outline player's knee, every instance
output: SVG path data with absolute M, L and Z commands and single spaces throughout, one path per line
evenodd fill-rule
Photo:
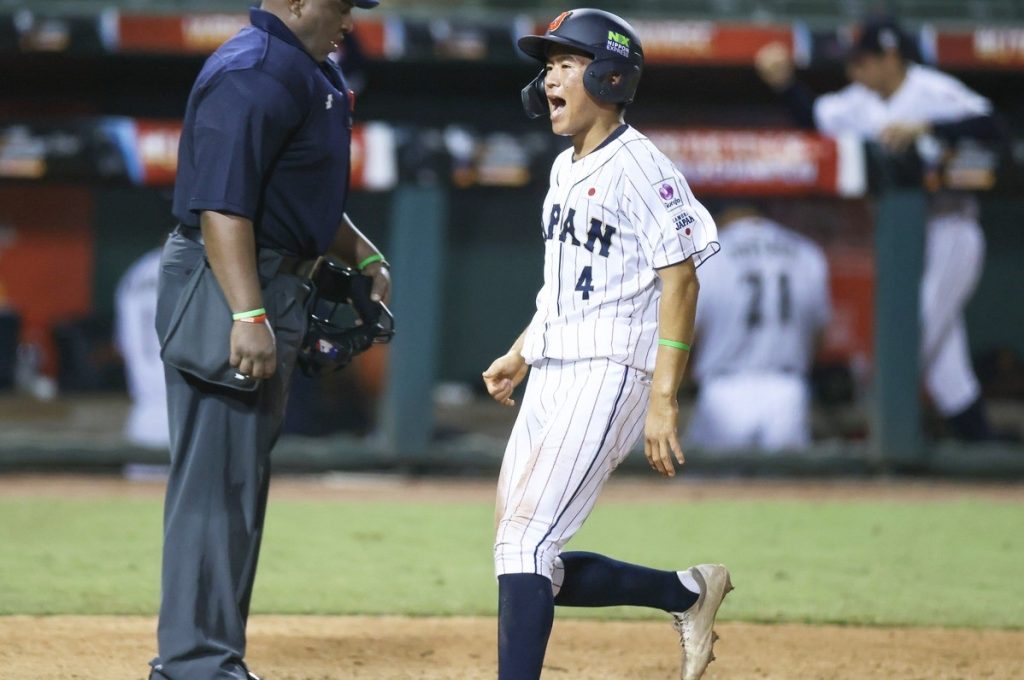
M 534 542 L 518 542 L 506 539 L 496 541 L 494 549 L 495 573 L 499 575 L 514 573 L 532 573 L 545 576 L 554 581 L 556 572 L 565 573 L 557 556 L 560 551 L 559 546 L 549 541 L 545 541 L 538 544 Z M 559 588 L 562 582 L 559 576 Z

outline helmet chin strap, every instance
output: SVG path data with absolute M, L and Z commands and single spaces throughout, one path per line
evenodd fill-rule
M 527 116 L 532 119 L 536 119 L 550 115 L 550 109 L 545 90 L 544 82 L 545 78 L 545 70 L 542 69 L 537 77 L 521 90 L 522 105 Z

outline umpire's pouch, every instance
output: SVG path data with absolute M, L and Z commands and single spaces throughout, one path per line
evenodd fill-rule
M 259 385 L 259 380 L 243 375 L 230 365 L 230 339 L 233 322 L 230 308 L 206 258 L 204 246 L 177 230 L 171 234 L 163 251 L 156 319 L 156 328 L 161 346 L 161 357 L 166 364 L 209 383 L 244 391 L 254 391 Z M 265 275 L 275 268 L 274 259 L 281 257 L 271 251 L 262 251 L 260 259 L 261 282 L 266 296 L 269 288 L 276 288 L 274 277 Z M 272 327 L 278 328 L 277 318 L 281 311 L 280 295 L 271 295 L 266 304 Z M 278 339 L 279 350 L 291 351 L 289 339 L 286 331 L 284 337 Z M 302 300 L 292 300 L 301 308 Z

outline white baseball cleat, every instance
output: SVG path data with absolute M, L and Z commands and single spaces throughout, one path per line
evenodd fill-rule
M 673 626 L 680 635 L 680 644 L 682 648 L 682 661 L 681 676 L 682 680 L 697 680 L 702 677 L 709 663 L 714 659 L 713 646 L 718 637 L 713 628 L 717 612 L 726 595 L 733 589 L 729 572 L 725 566 L 718 564 L 700 564 L 687 570 L 700 587 L 700 593 L 697 602 L 684 612 L 672 612 Z

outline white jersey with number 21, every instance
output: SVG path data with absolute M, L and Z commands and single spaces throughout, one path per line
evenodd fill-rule
M 695 198 L 681 172 L 645 136 L 625 124 L 599 148 L 574 163 L 570 147 L 554 161 L 541 225 L 545 246 L 544 283 L 537 297 L 537 310 L 528 329 L 523 354 L 528 364 L 547 359 L 570 360 L 605 358 L 652 373 L 657 349 L 660 281 L 655 270 L 692 259 L 697 267 L 719 249 L 716 227 L 709 213 Z

